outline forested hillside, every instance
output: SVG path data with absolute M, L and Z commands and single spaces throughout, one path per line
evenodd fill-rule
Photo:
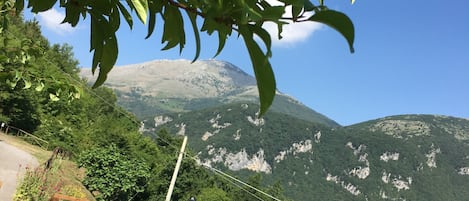
M 301 120 L 295 117 L 271 111 L 261 118 L 256 118 L 255 114 L 259 106 L 254 103 L 236 103 L 207 109 L 183 113 L 169 114 L 155 117 L 154 122 L 147 122 L 150 126 L 155 125 L 157 129 L 165 128 L 175 133 L 188 135 L 190 140 L 189 144 L 197 153 L 201 163 L 229 171 L 241 177 L 248 177 L 256 172 L 261 174 L 270 185 L 278 182 L 284 189 L 287 196 L 295 200 L 423 200 L 467 200 L 469 184 L 469 120 L 445 116 L 429 115 L 402 115 L 383 118 L 345 127 L 332 128 L 325 125 Z
M 7 15 L 8 27 L 1 25 L 0 35 L 0 121 L 32 133 L 49 142 L 52 148 L 61 146 L 81 166 L 87 169 L 87 176 L 82 183 L 100 200 L 163 200 L 171 177 L 181 139 L 169 134 L 163 130 L 152 138 L 143 136 L 139 131 L 140 124 L 133 115 L 116 105 L 116 96 L 109 88 L 101 87 L 92 91 L 78 75 L 78 62 L 73 57 L 72 47 L 65 45 L 50 44 L 42 35 L 37 21 L 24 22 L 21 16 L 11 13 Z M 186 200 L 195 195 L 200 200 L 252 200 L 253 197 L 198 165 L 189 157 L 183 161 L 172 200 Z M 282 198 L 280 186 L 263 188 L 275 196 Z M 262 188 L 261 178 L 257 175 L 250 179 L 252 185 Z M 267 200 L 263 195 L 253 192 L 257 196 Z

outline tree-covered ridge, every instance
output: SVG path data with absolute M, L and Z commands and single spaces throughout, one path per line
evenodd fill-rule
M 177 148 L 180 144 L 180 139 L 162 131 L 153 138 L 146 137 L 139 132 L 140 123 L 136 120 L 135 116 L 116 105 L 116 97 L 112 90 L 104 87 L 92 90 L 88 87 L 86 82 L 78 78 L 78 62 L 74 59 L 71 47 L 64 45 L 52 45 L 42 36 L 37 22 L 33 21 L 24 22 L 21 16 L 13 14 L 8 17 L 10 21 L 8 29 L 3 29 L 0 35 L 0 89 L 0 121 L 28 131 L 49 142 L 50 148 L 60 147 L 82 166 L 89 171 L 83 183 L 100 200 L 161 200 L 165 197 L 176 159 Z M 196 164 L 194 160 L 186 158 L 183 163 L 173 195 L 173 200 L 188 200 L 190 196 L 201 196 L 211 200 L 237 200 L 242 191 Z M 281 197 L 281 193 L 277 190 L 275 196 Z M 121 175 L 117 181 L 115 175 Z
M 286 195 L 295 200 L 383 200 L 391 199 L 404 200 L 466 200 L 468 196 L 467 191 L 469 179 L 469 120 L 451 117 L 430 115 L 402 115 L 383 118 L 345 127 L 334 128 L 301 120 L 295 117 L 270 111 L 260 120 L 255 117 L 259 107 L 255 104 L 235 103 L 196 111 L 158 116 L 149 125 L 157 124 L 157 128 L 167 128 L 174 133 L 185 133 L 190 139 L 190 145 L 198 154 L 199 159 L 202 163 L 230 171 L 242 177 L 246 177 L 254 172 L 261 174 L 268 184 L 273 185 L 276 180 L 285 190 Z

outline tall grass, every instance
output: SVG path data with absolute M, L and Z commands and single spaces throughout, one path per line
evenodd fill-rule
M 77 198 L 86 198 L 86 194 L 81 190 L 81 187 L 73 184 L 69 181 L 70 179 L 63 176 L 67 174 L 63 169 L 68 167 L 62 167 L 66 161 L 63 156 L 59 155 L 53 156 L 50 160 L 48 165 L 43 165 L 39 167 L 32 169 L 30 167 L 26 167 L 26 172 L 23 178 L 17 178 L 22 181 L 18 187 L 13 199 L 13 201 L 49 201 L 54 194 L 59 193 L 65 195 L 71 196 Z
M 42 166 L 33 169 L 29 167 L 25 167 L 26 171 L 22 181 L 18 187 L 13 199 L 15 201 L 47 201 L 56 193 L 60 192 L 64 184 L 63 179 L 60 173 L 60 168 L 63 161 L 63 157 L 57 157 L 52 163 L 49 168 Z M 18 180 L 22 180 L 19 177 Z

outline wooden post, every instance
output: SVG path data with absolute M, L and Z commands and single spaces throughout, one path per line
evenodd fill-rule
M 184 136 L 184 138 L 178 158 L 176 166 L 172 177 L 171 181 L 166 197 L 165 201 L 170 201 L 173 190 L 176 180 L 180 166 L 182 159 L 185 148 L 187 141 L 187 136 Z

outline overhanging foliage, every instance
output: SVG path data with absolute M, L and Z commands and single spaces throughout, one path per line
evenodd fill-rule
M 120 27 L 122 16 L 131 29 L 134 24 L 131 13 L 135 12 L 142 23 L 148 26 L 147 38 L 151 36 L 155 29 L 156 20 L 159 15 L 164 22 L 161 41 L 164 46 L 161 50 L 167 50 L 178 46 L 181 52 L 186 44 L 186 37 L 183 13 L 187 14 L 193 29 L 196 45 L 195 61 L 201 52 L 201 43 L 199 32 L 205 32 L 210 35 L 217 31 L 219 45 L 216 56 L 223 50 L 226 40 L 235 31 L 243 38 L 251 59 L 257 81 L 260 99 L 260 115 L 264 114 L 270 106 L 275 96 L 276 85 L 273 71 L 269 59 L 271 55 L 271 37 L 262 25 L 266 22 L 272 22 L 278 25 L 279 38 L 281 38 L 282 27 L 288 24 L 312 21 L 325 24 L 333 28 L 345 37 L 353 53 L 354 29 L 352 21 L 343 13 L 328 9 L 321 0 L 315 5 L 309 0 L 279 0 L 274 5 L 272 1 L 260 0 L 253 1 L 235 0 L 214 1 L 208 0 L 126 0 L 126 6 L 120 0 L 102 0 L 98 1 L 88 0 L 29 0 L 26 5 L 24 0 L 2 0 L 1 3 L 3 15 L 13 8 L 19 13 L 24 9 L 25 5 L 35 13 L 47 11 L 59 2 L 59 7 L 64 9 L 66 16 L 62 23 L 68 23 L 75 27 L 79 22 L 81 18 L 91 17 L 91 33 L 90 49 L 93 53 L 92 72 L 99 71 L 97 80 L 92 87 L 98 87 L 104 83 L 108 74 L 115 64 L 119 53 L 116 32 Z M 197 19 L 202 19 L 203 23 L 200 28 L 197 24 Z M 259 37 L 260 41 L 254 40 L 255 35 Z M 6 23 L 2 24 L 1 30 L 5 27 Z M 265 47 L 264 51 L 261 47 Z

